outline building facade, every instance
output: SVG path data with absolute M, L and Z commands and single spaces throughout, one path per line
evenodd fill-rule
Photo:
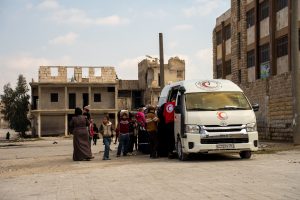
M 104 115 L 109 114 L 111 118 L 115 121 L 117 110 L 117 86 L 116 73 L 114 67 L 59 67 L 41 66 L 39 70 L 39 81 L 30 83 L 32 96 L 31 116 L 32 126 L 32 131 L 33 135 L 43 136 L 50 135 L 68 135 L 68 124 L 74 113 L 74 109 L 77 107 L 83 108 L 85 106 L 90 105 L 90 112 L 99 127 L 101 119 Z
M 242 88 L 249 99 L 253 103 L 259 103 L 260 110 L 257 114 L 258 129 L 260 138 L 265 139 L 293 141 L 294 110 L 293 107 L 293 84 L 291 58 L 293 53 L 300 56 L 299 47 L 297 52 L 291 52 L 292 29 L 291 25 L 292 15 L 292 9 L 298 13 L 298 38 L 300 34 L 300 6 L 298 2 L 298 8 L 292 8 L 291 0 L 231 0 L 231 8 L 216 19 L 216 25 L 213 32 L 213 64 L 214 78 L 229 79 L 236 83 Z
M 144 99 L 143 103 L 146 105 L 150 104 L 151 105 L 157 105 L 161 89 L 160 84 L 160 64 L 159 59 L 156 58 L 152 59 L 145 59 L 138 63 L 138 84 L 143 92 L 143 99 Z M 168 60 L 168 64 L 164 64 L 164 85 L 174 82 L 180 81 L 185 79 L 185 61 L 177 57 L 172 57 Z

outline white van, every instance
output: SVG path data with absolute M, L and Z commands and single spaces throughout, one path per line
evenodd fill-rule
M 259 104 L 251 105 L 241 89 L 235 84 L 228 80 L 214 79 L 212 80 L 200 80 L 180 81 L 166 86 L 161 93 L 158 106 L 162 106 L 166 102 L 170 101 L 172 97 L 176 96 L 176 102 L 174 118 L 174 130 L 176 151 L 180 160 L 186 160 L 191 153 L 213 153 L 238 152 L 241 158 L 250 159 L 252 151 L 258 151 L 258 136 L 255 112 L 259 109 Z

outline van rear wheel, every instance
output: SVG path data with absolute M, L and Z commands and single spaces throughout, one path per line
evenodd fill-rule
M 250 159 L 251 155 L 252 155 L 251 151 L 242 151 L 239 153 L 241 158 L 244 159 Z
M 177 140 L 177 149 L 178 159 L 182 161 L 186 161 L 188 158 L 188 154 L 184 153 L 182 149 L 182 145 L 181 140 L 179 137 Z

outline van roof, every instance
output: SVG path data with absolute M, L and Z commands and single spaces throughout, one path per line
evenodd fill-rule
M 165 86 L 161 92 L 159 99 L 158 106 L 160 106 L 164 103 L 166 102 L 168 94 L 169 94 L 170 88 L 178 86 L 184 86 L 186 90 L 185 94 L 186 93 L 205 92 L 220 92 L 225 91 L 229 92 L 234 91 L 242 92 L 241 88 L 231 81 L 230 80 L 222 79 L 204 79 L 202 80 L 197 79 L 193 80 L 186 80 L 173 83 Z
M 184 86 L 186 90 L 186 93 L 200 92 L 204 92 L 229 91 L 238 91 L 242 92 L 241 88 L 231 81 L 230 80 L 222 79 L 207 79 L 201 80 L 197 79 L 195 80 L 186 80 L 170 84 L 171 85 L 166 86 L 162 92 L 163 94 L 163 92 L 167 94 L 170 88 L 176 86 Z M 165 89 L 168 91 L 164 91 Z

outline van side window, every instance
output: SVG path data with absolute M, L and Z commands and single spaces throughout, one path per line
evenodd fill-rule
M 176 100 L 178 92 L 178 88 L 170 90 L 168 97 L 167 102 L 169 102 L 173 99 L 171 98 L 175 98 L 175 100 Z

